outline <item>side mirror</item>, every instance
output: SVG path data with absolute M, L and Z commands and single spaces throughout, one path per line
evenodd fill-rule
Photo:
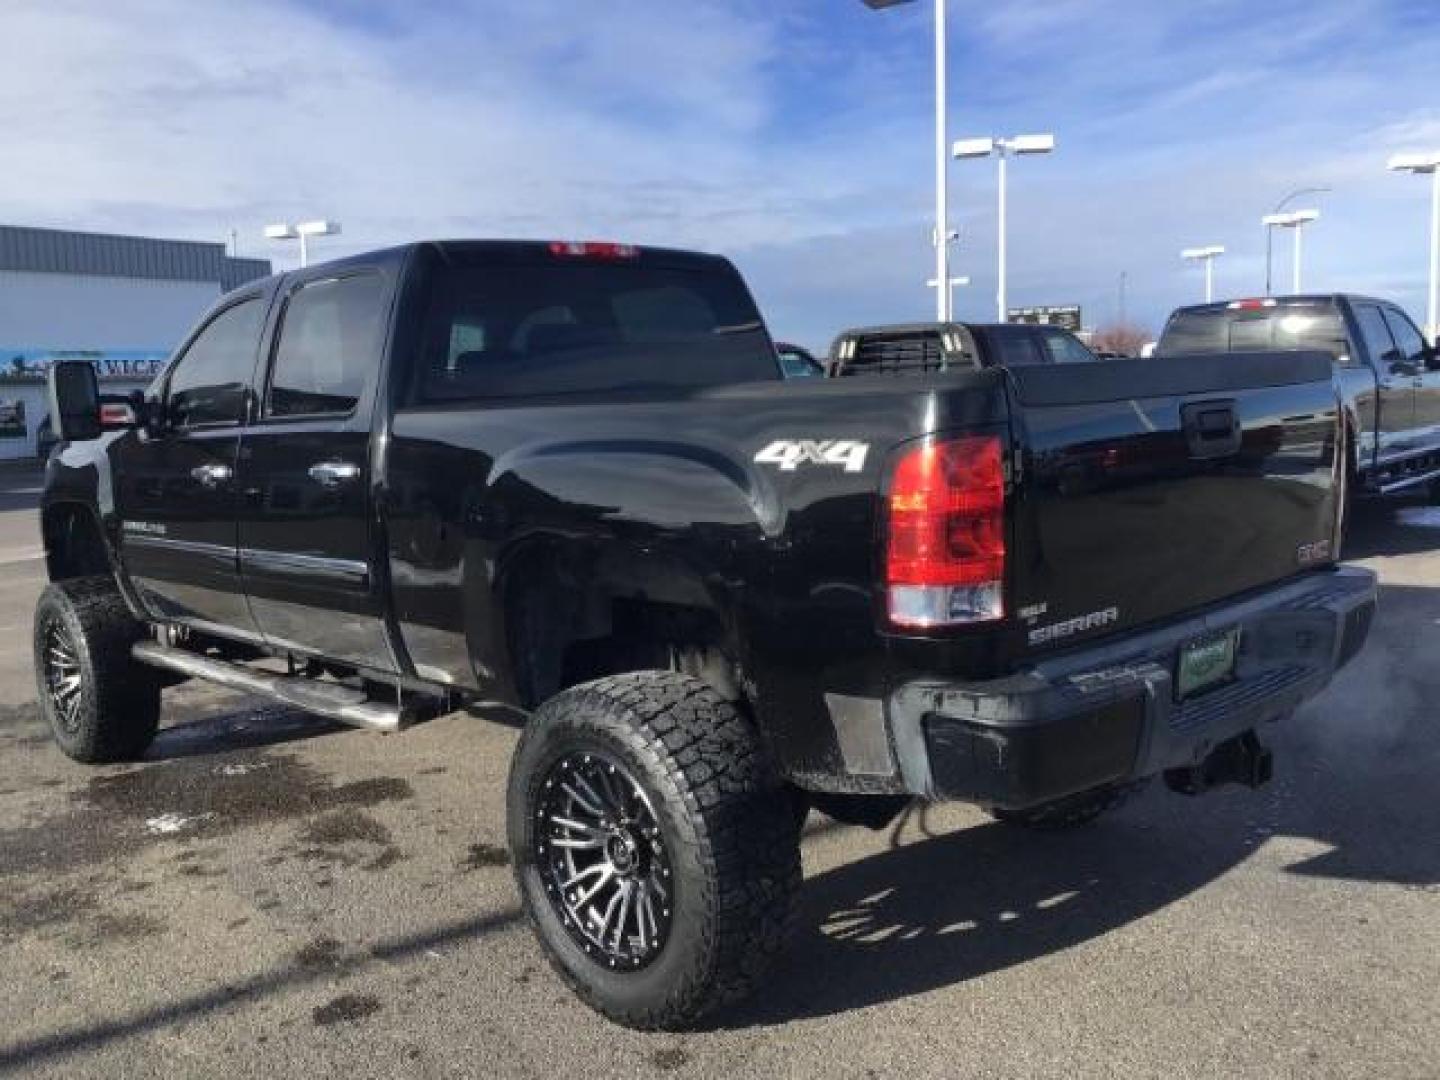
M 1384 354 L 1383 361 L 1390 374 L 1401 375 L 1414 375 L 1418 373 L 1418 368 L 1416 364 L 1404 357 L 1398 349 L 1392 349 Z
M 95 367 L 89 361 L 55 361 L 48 372 L 48 394 L 55 433 L 61 440 L 80 441 L 97 438 L 102 431 L 101 416 L 101 404 Z

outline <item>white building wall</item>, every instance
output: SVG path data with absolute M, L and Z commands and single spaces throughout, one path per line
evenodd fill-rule
M 27 348 L 79 349 L 173 348 L 222 292 L 218 283 L 0 271 L 0 350 Z

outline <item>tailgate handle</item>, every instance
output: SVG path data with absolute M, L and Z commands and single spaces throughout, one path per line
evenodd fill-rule
M 1209 459 L 1231 456 L 1239 452 L 1242 444 L 1242 430 L 1233 399 L 1186 403 L 1181 408 L 1182 426 L 1191 457 L 1195 459 Z

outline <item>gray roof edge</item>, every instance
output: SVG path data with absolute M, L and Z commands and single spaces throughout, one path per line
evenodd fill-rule
M 165 280 L 217 282 L 226 288 L 271 274 L 270 263 L 262 259 L 236 259 L 226 255 L 223 243 L 207 241 L 174 240 L 18 226 L 0 225 L 0 271 L 49 273 Z

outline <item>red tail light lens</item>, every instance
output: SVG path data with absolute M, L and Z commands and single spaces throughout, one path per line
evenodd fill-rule
M 987 434 L 931 443 L 909 450 L 895 465 L 888 502 L 888 529 L 885 574 L 888 616 L 893 625 L 916 628 L 936 627 L 994 620 L 1003 617 L 1003 585 L 1005 566 L 1005 479 L 1001 437 Z
M 552 255 L 564 257 L 604 260 L 631 259 L 638 257 L 638 249 L 632 245 L 609 242 L 594 242 L 556 241 L 549 244 L 549 249 Z

